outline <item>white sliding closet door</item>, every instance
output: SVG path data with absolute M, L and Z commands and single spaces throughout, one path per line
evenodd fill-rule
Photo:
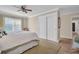
M 58 12 L 53 12 L 51 13 L 39 16 L 38 19 L 39 17 L 38 21 L 39 25 L 38 28 L 39 32 L 38 30 L 38 35 L 40 38 L 47 39 L 53 41 L 58 42 Z
M 58 40 L 58 16 L 56 11 L 55 13 L 49 14 L 47 16 L 47 29 L 48 27 L 47 31 L 48 35 L 47 33 L 47 39 L 50 40 L 57 42 Z
M 40 16 L 38 20 L 39 26 L 38 32 L 38 36 L 41 38 L 46 39 L 46 32 L 47 34 L 46 29 L 46 16 Z

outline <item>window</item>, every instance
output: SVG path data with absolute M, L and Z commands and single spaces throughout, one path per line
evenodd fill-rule
M 20 31 L 21 31 L 21 27 L 22 29 L 21 24 L 21 19 L 18 19 L 5 17 L 4 20 L 5 20 L 4 23 L 4 30 L 7 32 Z

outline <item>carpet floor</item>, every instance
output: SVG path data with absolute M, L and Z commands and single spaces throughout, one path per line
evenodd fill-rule
M 39 45 L 28 50 L 23 53 L 24 54 L 57 54 L 59 47 L 56 42 L 51 41 L 43 39 L 40 39 L 39 44 Z
M 35 47 L 24 52 L 23 54 L 79 54 L 79 48 L 77 49 L 72 49 L 72 39 L 60 38 L 62 39 L 58 42 L 60 43 L 58 43 L 51 41 L 43 39 L 40 39 L 39 44 L 39 45 Z

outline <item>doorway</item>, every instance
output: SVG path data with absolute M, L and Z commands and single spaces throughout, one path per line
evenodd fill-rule
M 72 35 L 74 36 L 79 34 L 79 19 L 74 18 L 72 21 Z

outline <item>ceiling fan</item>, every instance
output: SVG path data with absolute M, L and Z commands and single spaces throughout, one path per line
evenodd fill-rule
M 26 6 L 27 5 L 24 5 L 20 6 L 19 10 L 16 11 L 21 11 L 27 13 L 28 11 L 32 12 L 32 10 L 31 9 L 27 9 Z

